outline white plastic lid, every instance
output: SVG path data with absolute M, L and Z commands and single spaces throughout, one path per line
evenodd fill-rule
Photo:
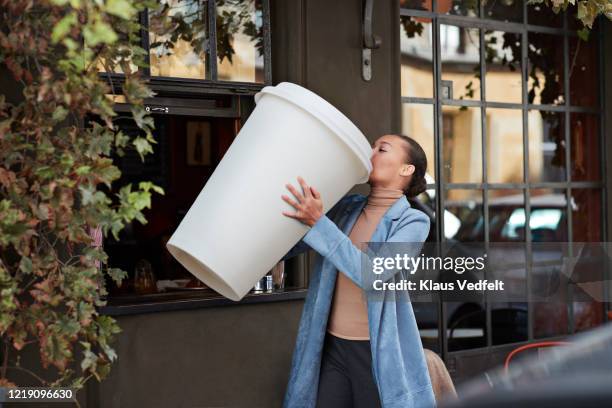
M 372 170 L 371 157 L 371 147 L 368 141 L 361 131 L 341 112 L 331 104 L 321 97 L 313 92 L 296 84 L 288 82 L 282 82 L 275 86 L 267 86 L 255 95 L 255 102 L 257 103 L 264 93 L 268 93 L 282 98 L 302 108 L 320 121 L 339 137 L 356 155 L 367 170 L 367 174 L 358 183 L 366 183 Z

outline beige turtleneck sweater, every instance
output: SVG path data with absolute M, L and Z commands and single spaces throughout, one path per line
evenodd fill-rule
M 328 322 L 327 331 L 335 336 L 352 340 L 369 340 L 367 305 L 364 291 L 343 273 L 339 271 L 337 277 L 330 315 Z M 355 246 L 363 250 L 370 239 L 385 212 L 404 194 L 402 190 L 378 187 L 373 187 L 368 196 L 366 205 L 356 221 L 350 233 L 349 237 Z

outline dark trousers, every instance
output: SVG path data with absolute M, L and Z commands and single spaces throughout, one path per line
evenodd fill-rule
M 317 402 L 317 408 L 348 408 L 352 407 L 375 408 L 381 406 L 378 390 L 373 377 L 370 344 L 370 340 L 348 340 L 326 333 L 322 357 Z

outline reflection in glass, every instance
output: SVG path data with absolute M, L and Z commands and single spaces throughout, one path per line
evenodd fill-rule
M 513 343 L 527 340 L 528 336 L 528 309 L 527 302 L 491 302 L 492 343 L 494 345 Z M 526 270 L 522 268 L 518 268 L 515 272 L 521 276 L 524 286 Z M 502 278 L 505 282 L 509 282 L 511 277 L 506 273 Z
M 206 50 L 207 30 L 207 23 L 206 3 L 199 0 L 161 0 L 158 8 L 154 10 L 149 10 L 150 69 L 152 76 L 177 77 L 182 78 L 207 79 L 206 64 L 207 54 Z
M 484 218 L 482 206 L 482 190 L 460 189 L 452 189 L 446 191 L 445 204 L 445 216 L 444 220 L 445 224 L 445 236 L 447 240 L 463 242 L 484 242 Z
M 563 37 L 555 35 L 532 32 L 528 32 L 528 60 L 529 64 L 528 71 L 528 102 L 532 104 L 563 104 L 565 100 L 563 88 L 563 69 L 564 65 L 563 50 Z
M 444 181 L 448 183 L 475 182 L 482 182 L 482 146 L 481 123 L 481 108 L 448 106 L 443 106 L 443 141 L 442 150 L 444 177 Z
M 532 285 L 537 288 L 550 288 L 550 291 L 545 293 L 547 296 L 546 301 L 534 302 L 532 307 L 533 315 L 533 330 L 535 338 L 542 338 L 567 334 L 569 330 L 567 291 L 561 288 L 564 275 L 561 272 L 561 266 L 554 268 L 549 266 L 547 267 L 537 267 L 532 270 Z
M 574 328 L 575 332 L 581 332 L 601 325 L 604 321 L 604 303 L 596 301 L 575 301 L 573 304 Z
M 489 218 L 489 238 L 490 242 L 525 242 L 525 229 L 524 190 L 516 189 L 502 189 L 498 190 L 489 190 L 488 194 Z
M 400 8 L 416 10 L 427 11 L 432 11 L 432 0 L 399 0 Z
M 528 24 L 535 25 L 539 25 L 555 27 L 559 28 L 563 26 L 563 20 L 565 13 L 563 12 L 555 13 L 552 8 L 547 5 L 543 3 L 527 3 L 527 14 Z
M 573 255 L 580 259 L 575 263 L 571 273 L 572 307 L 572 311 L 574 319 L 574 331 L 583 331 L 601 324 L 604 322 L 604 310 L 607 290 L 606 286 L 606 273 L 610 266 L 610 256 L 609 251 L 610 245 L 591 244 L 585 245 L 581 243 L 575 245 Z
M 565 189 L 560 189 L 544 188 L 542 189 L 532 189 L 530 192 L 530 201 L 531 211 L 529 224 L 531 233 L 531 241 L 536 243 L 539 242 L 567 242 L 568 238 L 567 202 Z
M 492 344 L 503 344 L 525 340 L 527 336 L 527 304 L 521 300 L 526 299 L 527 254 L 526 247 L 517 243 L 525 243 L 525 191 L 521 189 L 497 189 L 488 191 L 489 223 L 489 239 L 492 244 L 489 250 L 488 279 L 502 279 L 506 293 L 511 293 L 522 301 L 491 302 L 492 332 Z M 495 293 L 489 298 L 495 301 Z M 508 246 L 500 243 L 513 243 Z
M 433 98 L 432 28 L 431 19 L 402 16 L 400 17 L 401 81 L 401 96 Z
M 488 18 L 497 20 L 513 22 L 523 22 L 523 0 L 483 0 L 484 14 L 484 18 Z
M 599 90 L 600 86 L 599 75 L 599 70 L 598 37 L 596 32 L 591 32 L 589 36 L 589 40 L 585 42 L 577 37 L 569 37 L 569 63 L 570 61 L 569 71 L 570 104 L 576 106 L 597 106 L 599 103 Z
M 568 242 L 567 194 L 565 189 L 541 188 L 543 189 L 531 189 L 530 194 L 531 215 L 529 224 L 531 232 L 531 239 L 535 244 L 533 254 L 533 263 L 531 271 L 531 291 L 534 297 L 533 312 L 534 337 L 539 338 L 565 334 L 568 332 L 568 318 L 567 295 L 568 281 L 566 276 L 562 271 L 562 265 L 551 265 L 544 262 L 562 256 L 554 246 L 547 246 L 545 251 L 540 251 L 543 242 L 556 242 L 561 243 Z
M 566 161 L 565 156 L 565 137 L 564 122 L 565 114 L 560 112 L 529 110 L 528 113 L 528 138 L 529 160 L 529 177 L 532 182 L 557 182 L 566 180 L 565 165 Z
M 440 29 L 441 60 L 442 72 L 442 80 L 452 82 L 452 99 L 480 100 L 480 69 L 479 46 L 479 30 L 475 28 L 467 28 L 453 25 L 441 24 Z
M 422 146 L 427 158 L 428 163 L 427 172 L 436 180 L 435 169 L 434 130 L 434 120 L 433 105 L 423 104 L 402 104 L 401 123 L 401 133 L 413 138 Z
M 447 322 L 447 329 L 448 351 L 454 351 L 482 347 L 486 346 L 487 340 L 486 309 L 484 303 L 480 302 L 445 302 L 448 319 Z
M 522 114 L 521 110 L 496 108 L 486 108 L 487 138 L 487 175 L 489 183 L 508 183 L 523 182 L 523 149 Z
M 593 188 L 574 188 L 571 190 L 572 200 L 572 228 L 573 234 L 572 238 L 573 242 L 594 242 L 601 241 L 602 237 L 601 190 Z
M 484 40 L 486 60 L 486 101 L 497 101 L 511 103 L 521 103 L 522 99 L 521 56 L 521 35 L 516 33 L 497 31 L 486 31 L 484 35 Z
M 582 113 L 571 113 L 570 118 L 571 164 L 572 181 L 598 181 L 601 179 L 600 170 L 600 158 L 601 152 L 599 132 L 599 115 Z
M 263 29 L 263 6 L 261 0 L 220 0 L 216 2 L 217 8 L 216 24 L 218 68 L 218 79 L 222 80 L 264 83 L 264 52 Z
M 479 0 L 438 0 L 437 5 L 437 9 L 440 14 L 461 15 L 459 16 L 477 17 L 479 14 Z

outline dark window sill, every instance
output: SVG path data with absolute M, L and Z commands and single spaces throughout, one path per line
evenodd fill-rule
M 107 305 L 98 308 L 99 314 L 113 316 L 172 311 L 195 309 L 208 307 L 249 304 L 301 299 L 306 297 L 307 289 L 301 288 L 288 288 L 267 293 L 255 293 L 251 291 L 241 301 L 234 301 L 224 297 L 211 290 L 159 293 L 147 295 L 130 295 L 114 296 L 107 299 Z

